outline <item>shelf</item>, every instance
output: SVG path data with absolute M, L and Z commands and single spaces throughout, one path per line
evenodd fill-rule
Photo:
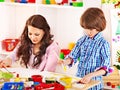
M 56 4 L 52 5 L 44 4 L 39 4 L 39 6 L 44 7 L 45 7 L 58 8 L 58 9 L 61 8 L 62 10 L 62 8 L 66 9 L 64 8 L 68 9 L 66 8 L 70 9 L 68 8 L 73 9 L 80 9 L 84 7 L 77 7 L 66 5 L 54 5 Z
M 26 3 L 21 3 L 9 2 L 0 2 L 0 5 L 6 5 L 19 6 L 36 6 L 36 4 L 34 3 L 28 3 L 30 4 Z
M 65 8 L 63 9 L 67 8 L 65 9 L 69 8 L 68 9 L 70 8 L 71 9 L 80 9 L 84 7 L 78 7 L 66 5 L 62 5 L 52 4 L 44 4 L 30 3 L 22 3 L 8 2 L 0 2 L 0 5 L 8 5 L 21 6 L 35 6 L 36 7 L 37 6 L 49 8 L 55 8 L 60 9 Z

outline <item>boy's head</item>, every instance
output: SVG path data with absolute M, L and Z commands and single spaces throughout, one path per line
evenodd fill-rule
M 82 15 L 80 19 L 80 24 L 83 28 L 93 30 L 91 29 L 95 29 L 100 32 L 104 30 L 106 26 L 106 20 L 104 14 L 102 10 L 98 8 L 92 7 L 93 8 L 88 8 Z

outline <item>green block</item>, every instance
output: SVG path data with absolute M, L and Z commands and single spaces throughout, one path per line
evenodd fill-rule
M 50 0 L 46 0 L 46 4 L 50 4 Z
M 2 73 L 2 77 L 6 79 L 10 79 L 13 78 L 13 74 L 12 73 L 4 72 Z
M 4 0 L 0 0 L 0 2 L 4 2 Z
M 60 53 L 60 57 L 59 55 L 60 59 L 64 59 L 64 53 Z
M 78 7 L 83 7 L 83 2 L 73 2 L 73 6 Z

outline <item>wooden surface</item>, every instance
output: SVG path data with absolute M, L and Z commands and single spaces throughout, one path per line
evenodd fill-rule
M 88 89 L 97 85 L 100 84 L 100 81 L 96 81 L 92 80 L 93 81 L 89 81 L 91 82 L 87 84 L 84 84 L 84 87 L 80 88 L 77 88 L 73 86 L 70 88 L 65 89 L 68 90 L 88 90 Z M 63 76 L 67 76 L 72 77 L 73 80 L 74 78 L 74 81 L 78 81 L 82 78 L 74 77 L 76 76 L 71 76 L 63 74 L 57 73 L 48 72 L 47 76 L 48 75 L 52 74 L 51 75 L 52 77 L 52 75 L 57 77 L 61 76 L 59 77 Z M 41 74 L 44 75 L 46 74 Z
M 114 69 L 113 73 L 112 73 L 108 76 L 103 77 L 104 83 L 111 82 L 113 84 L 118 85 L 119 84 L 120 86 L 120 75 L 118 70 L 115 66 Z
M 97 81 L 91 81 L 90 83 L 86 84 L 85 85 L 83 88 L 77 88 L 73 87 L 69 89 L 65 89 L 68 90 L 87 90 L 92 87 L 94 87 L 94 86 L 99 84 L 101 82 Z

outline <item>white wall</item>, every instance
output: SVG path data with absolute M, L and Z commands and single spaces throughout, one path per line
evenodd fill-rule
M 6 17 L 3 25 L 1 27 L 4 31 L 4 32 L 0 39 L 11 38 L 18 38 L 21 34 L 23 30 L 24 25 L 28 17 L 34 14 L 38 13 L 46 17 L 47 20 L 51 27 L 51 31 L 54 35 L 54 39 L 58 42 L 61 48 L 68 48 L 68 44 L 71 42 L 76 42 L 83 34 L 82 28 L 80 26 L 80 17 L 83 12 L 86 8 L 85 7 L 89 7 L 93 6 L 100 7 L 100 0 L 92 0 L 90 1 L 84 0 L 84 4 L 84 8 L 78 7 L 71 8 L 67 8 L 63 7 L 64 8 L 58 7 L 52 7 L 46 6 L 48 7 L 42 6 L 39 7 L 38 5 L 34 6 L 32 6 L 26 5 L 28 6 L 22 5 L 0 5 L 1 6 L 0 11 L 2 11 L 5 13 L 0 14 L 1 16 L 0 18 L 3 19 L 3 17 Z M 94 3 L 88 4 L 87 3 L 88 1 Z M 4 6 L 5 8 L 2 7 Z M 0 22 L 1 23 L 3 23 L 3 22 Z
M 27 18 L 35 13 L 35 8 L 27 6 L 23 5 L 25 6 L 18 6 L 10 4 L 0 4 L 0 12 L 1 10 L 0 15 L 0 26 L 1 24 L 0 29 L 1 27 L 0 31 L 3 33 L 0 35 L 0 41 L 7 38 L 18 38 L 23 30 L 23 28 L 25 24 L 25 22 Z

